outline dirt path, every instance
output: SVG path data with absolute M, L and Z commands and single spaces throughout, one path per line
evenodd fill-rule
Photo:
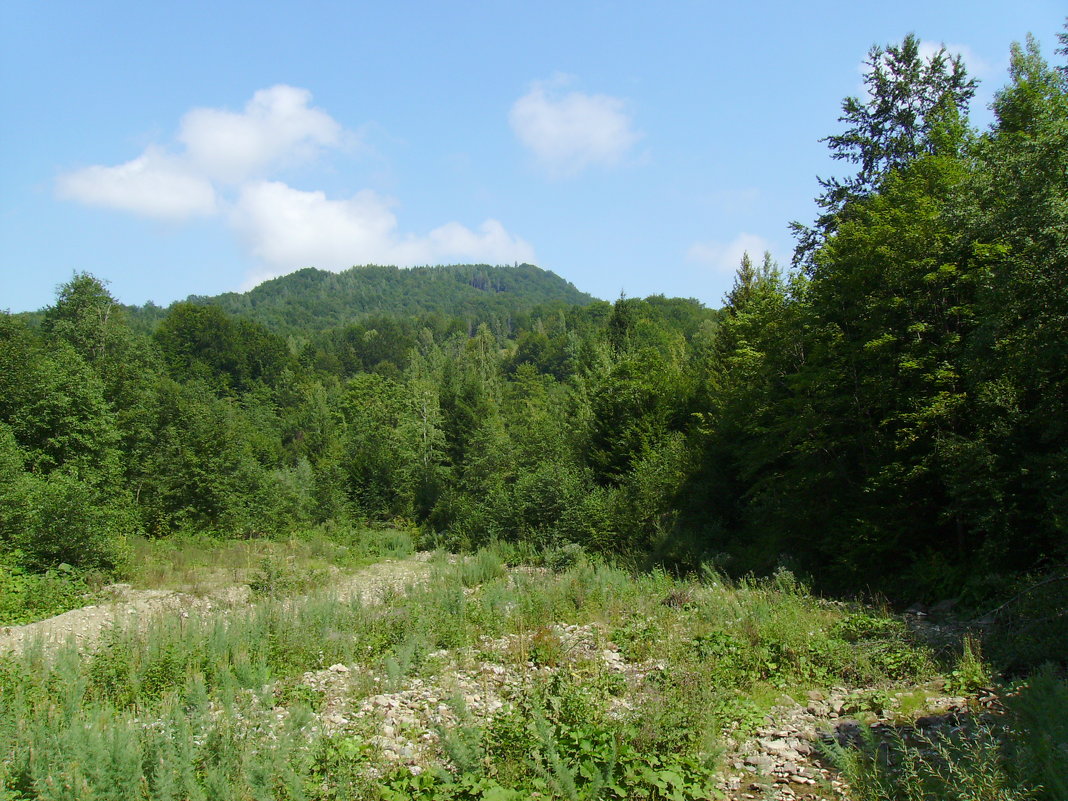
M 128 620 L 148 621 L 158 616 L 200 614 L 250 607 L 254 603 L 248 585 L 238 584 L 201 596 L 167 590 L 138 590 L 119 583 L 108 588 L 110 600 L 72 610 L 51 618 L 19 626 L 0 627 L 0 654 L 21 651 L 27 644 L 39 639 L 47 646 L 59 645 L 72 640 L 80 649 L 91 646 L 105 629 Z M 343 601 L 358 597 L 365 603 L 378 603 L 387 592 L 398 590 L 425 580 L 430 571 L 429 553 L 420 553 L 403 560 L 387 560 L 373 564 L 352 574 L 342 575 L 332 587 Z

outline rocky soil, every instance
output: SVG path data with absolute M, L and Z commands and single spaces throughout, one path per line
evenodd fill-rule
M 411 678 L 389 688 L 389 679 L 360 665 L 336 665 L 303 674 L 302 684 L 322 696 L 318 725 L 326 734 L 363 736 L 376 748 L 386 764 L 405 766 L 415 775 L 441 759 L 441 734 L 467 722 L 485 722 L 505 708 L 534 677 L 550 675 L 566 665 L 618 674 L 627 687 L 613 702 L 613 714 L 625 717 L 645 678 L 665 666 L 654 661 L 627 663 L 602 628 L 594 625 L 555 625 L 550 634 L 559 640 L 564 658 L 556 666 L 515 660 L 522 643 L 519 635 L 484 640 L 477 648 L 433 653 L 428 661 L 437 663 L 432 678 Z M 959 727 L 969 706 L 966 698 L 942 694 L 938 685 L 931 685 L 910 718 L 916 725 L 901 726 L 896 711 L 900 698 L 884 691 L 836 688 L 826 693 L 811 690 L 801 702 L 787 696 L 764 718 L 764 725 L 746 739 L 732 743 L 718 787 L 728 801 L 839 801 L 848 797 L 848 789 L 822 756 L 820 744 L 832 738 L 843 744 L 858 741 L 861 727 L 870 725 L 885 737 L 889 729 L 929 736 Z M 889 709 L 857 714 L 873 698 L 884 698 Z
M 730 770 L 721 785 L 730 801 L 757 799 L 764 801 L 832 801 L 849 797 L 847 788 L 822 755 L 821 744 L 833 740 L 843 745 L 860 743 L 862 728 L 870 726 L 878 739 L 886 739 L 895 731 L 909 741 L 952 733 L 965 727 L 970 712 L 968 698 L 941 694 L 937 685 L 926 687 L 920 715 L 914 713 L 902 721 L 895 710 L 901 696 L 876 691 L 865 692 L 838 687 L 827 693 L 810 691 L 803 703 L 786 696 L 765 718 L 765 724 L 752 737 L 737 745 L 726 761 Z M 892 708 L 855 715 L 858 703 L 877 695 L 884 695 Z
M 593 675 L 613 674 L 621 689 L 612 699 L 612 713 L 624 717 L 640 694 L 644 679 L 665 666 L 655 661 L 628 663 L 602 626 L 557 624 L 541 632 L 484 639 L 477 647 L 431 653 L 420 667 L 421 677 L 410 677 L 402 667 L 389 676 L 380 665 L 340 664 L 303 674 L 298 683 L 317 711 L 306 733 L 357 736 L 374 750 L 381 765 L 405 766 L 415 775 L 443 759 L 442 737 L 462 725 L 484 722 L 508 707 L 535 678 L 548 676 L 561 669 L 580 667 Z M 820 754 L 821 740 L 856 741 L 863 726 L 922 735 L 963 726 L 969 702 L 964 698 L 944 695 L 932 685 L 918 702 L 913 697 L 908 716 L 896 709 L 904 694 L 839 687 L 826 692 L 812 691 L 799 700 L 785 695 L 752 736 L 730 743 L 719 787 L 728 801 L 841 801 L 849 792 Z M 111 624 L 129 619 L 145 622 L 162 615 L 225 614 L 255 602 L 247 585 L 237 585 L 202 596 L 162 590 L 135 590 L 126 585 L 113 585 L 110 600 L 27 625 L 0 629 L 0 654 L 19 650 L 38 639 L 47 645 L 72 641 L 87 649 Z M 339 579 L 332 589 L 343 599 L 359 597 L 366 603 L 376 603 L 386 594 L 423 581 L 429 575 L 428 553 L 406 559 L 384 561 Z M 284 724 L 290 714 L 286 705 L 276 701 L 271 686 L 250 700 L 248 725 L 261 729 Z M 550 645 L 548 659 L 535 654 L 537 636 Z

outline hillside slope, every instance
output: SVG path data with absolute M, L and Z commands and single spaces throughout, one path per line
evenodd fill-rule
M 506 317 L 546 304 L 586 305 L 596 300 L 553 273 L 528 264 L 511 267 L 480 265 L 462 265 L 408 268 L 381 266 L 354 267 L 339 273 L 307 268 L 265 282 L 246 293 L 228 293 L 213 297 L 190 296 L 191 302 L 218 305 L 228 312 L 257 320 L 276 330 L 289 329 L 320 330 L 352 322 L 370 314 L 406 315 L 436 313 L 478 320 L 494 317 Z

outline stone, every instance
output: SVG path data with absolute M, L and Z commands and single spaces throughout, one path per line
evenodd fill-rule
M 945 716 L 933 715 L 931 716 L 925 716 L 918 718 L 915 722 L 915 726 L 922 729 L 933 728 L 938 728 L 942 726 L 946 720 Z
M 762 773 L 769 773 L 775 767 L 775 760 L 764 754 L 757 754 L 745 757 L 744 762 L 748 765 L 756 769 Z
M 766 739 L 760 741 L 760 746 L 766 751 L 787 758 L 797 757 L 794 749 L 787 740 L 779 738 L 780 739 Z

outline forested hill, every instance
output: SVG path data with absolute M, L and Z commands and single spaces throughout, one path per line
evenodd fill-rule
M 537 307 L 551 304 L 586 305 L 596 300 L 552 272 L 526 263 L 518 266 L 458 265 L 402 269 L 390 266 L 363 266 L 336 273 L 309 267 L 265 282 L 246 293 L 228 293 L 213 297 L 191 296 L 189 302 L 216 305 L 229 312 L 258 321 L 277 331 L 318 330 L 349 324 L 369 315 L 405 315 L 442 314 L 479 323 L 493 318 L 507 319 Z
M 132 320 L 93 276 L 77 275 L 38 318 L 0 314 L 0 565 L 41 574 L 62 564 L 121 575 L 131 533 L 159 537 L 200 532 L 245 537 L 404 519 L 420 527 L 428 542 L 456 549 L 505 540 L 533 550 L 568 546 L 688 569 L 707 564 L 740 575 L 790 568 L 829 593 L 883 592 L 903 604 L 962 596 L 977 604 L 1014 597 L 1028 574 L 1066 572 L 1068 545 L 1068 72 L 1047 63 L 1033 40 L 1012 50 L 1009 83 L 995 95 L 989 129 L 972 129 L 965 113 L 975 89 L 959 60 L 925 56 L 911 35 L 900 45 L 872 49 L 868 99 L 843 100 L 844 134 L 828 138 L 833 156 L 858 172 L 821 183 L 820 216 L 811 226 L 798 225 L 797 268 L 785 273 L 771 259 L 742 259 L 723 310 L 663 297 L 597 302 L 537 267 L 359 268 L 338 274 L 306 269 L 248 292 L 142 309 Z

